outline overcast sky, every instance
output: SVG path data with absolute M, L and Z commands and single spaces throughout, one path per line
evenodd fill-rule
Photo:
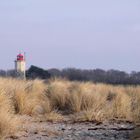
M 140 0 L 0 0 L 0 69 L 11 69 L 15 66 L 13 62 L 17 54 L 17 53 L 26 51 L 27 57 L 27 66 L 34 65 L 42 67 L 46 69 L 51 68 L 58 68 L 73 67 L 85 69 L 93 69 L 97 68 L 108 69 L 115 69 L 124 70 L 129 72 L 133 70 L 140 71 Z

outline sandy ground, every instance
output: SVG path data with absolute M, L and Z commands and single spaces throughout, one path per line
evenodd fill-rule
M 135 128 L 135 126 L 129 123 L 125 123 L 121 122 L 116 123 L 110 122 L 111 123 L 105 122 L 100 124 L 89 122 L 78 123 L 66 122 L 59 122 L 55 123 L 49 122 L 42 122 L 37 120 L 30 117 L 25 116 L 23 117 L 22 117 L 24 124 L 23 122 L 23 127 L 21 131 L 18 132 L 14 135 L 6 138 L 6 140 L 12 140 L 16 139 L 21 140 L 130 140 L 130 138 L 134 132 Z M 134 136 L 133 134 L 134 139 L 138 139 L 139 136 Z M 138 130 L 138 135 L 140 134 Z

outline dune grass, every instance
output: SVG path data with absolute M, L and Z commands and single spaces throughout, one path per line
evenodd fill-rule
M 52 81 L 47 85 L 48 87 L 46 93 L 47 96 L 53 109 L 57 109 L 63 111 L 67 113 L 73 114 L 82 113 L 79 117 L 79 114 L 77 120 L 81 119 L 86 121 L 86 120 L 90 121 L 95 120 L 102 120 L 100 121 L 115 119 L 126 120 L 134 122 L 140 121 L 140 86 L 116 86 L 101 84 L 94 84 L 90 82 L 71 82 L 63 80 L 55 79 L 57 80 Z
M 46 83 L 41 80 L 25 81 L 16 79 L 12 79 L 0 78 L 0 138 L 1 138 L 17 130 L 21 126 L 20 121 L 18 118 L 19 115 L 26 115 L 38 117 L 45 121 L 52 121 L 63 120 L 66 115 L 72 116 L 71 118 L 73 122 L 88 121 L 99 121 L 101 122 L 107 120 L 124 120 L 134 122 L 140 122 L 140 86 L 115 86 L 103 84 L 94 84 L 90 82 L 72 82 L 62 79 L 51 79 Z

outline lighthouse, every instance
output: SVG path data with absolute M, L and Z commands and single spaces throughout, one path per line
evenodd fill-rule
M 15 61 L 15 70 L 17 74 L 18 77 L 22 79 L 26 79 L 26 66 L 25 53 L 24 55 L 20 53 L 17 55 L 17 57 Z

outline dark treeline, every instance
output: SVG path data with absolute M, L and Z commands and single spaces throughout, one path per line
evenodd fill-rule
M 59 77 L 66 78 L 73 81 L 73 80 L 80 81 L 91 81 L 97 83 L 102 83 L 115 84 L 132 85 L 136 85 L 140 84 L 140 72 L 131 72 L 130 74 L 123 71 L 115 70 L 110 70 L 106 71 L 101 69 L 85 70 L 78 69 L 72 68 L 69 68 L 60 70 L 56 69 L 49 69 L 48 71 L 51 75 L 51 77 Z
M 0 77 L 17 77 L 17 74 L 15 70 L 10 70 L 4 71 L 6 70 L 0 70 Z
M 135 72 L 127 73 L 123 71 L 115 70 L 110 70 L 106 71 L 101 69 L 85 70 L 78 69 L 72 68 L 68 68 L 60 70 L 58 69 L 53 69 L 45 70 L 41 68 L 34 66 L 32 66 L 27 70 L 26 74 L 27 78 L 32 79 L 38 78 L 43 79 L 47 79 L 55 77 L 64 78 L 65 78 L 72 81 L 91 81 L 97 83 L 102 83 L 115 84 L 132 85 L 139 85 L 140 83 L 140 72 Z M 6 71 L 2 70 L 0 70 L 0 76 L 3 77 L 16 77 L 17 73 L 13 70 Z

